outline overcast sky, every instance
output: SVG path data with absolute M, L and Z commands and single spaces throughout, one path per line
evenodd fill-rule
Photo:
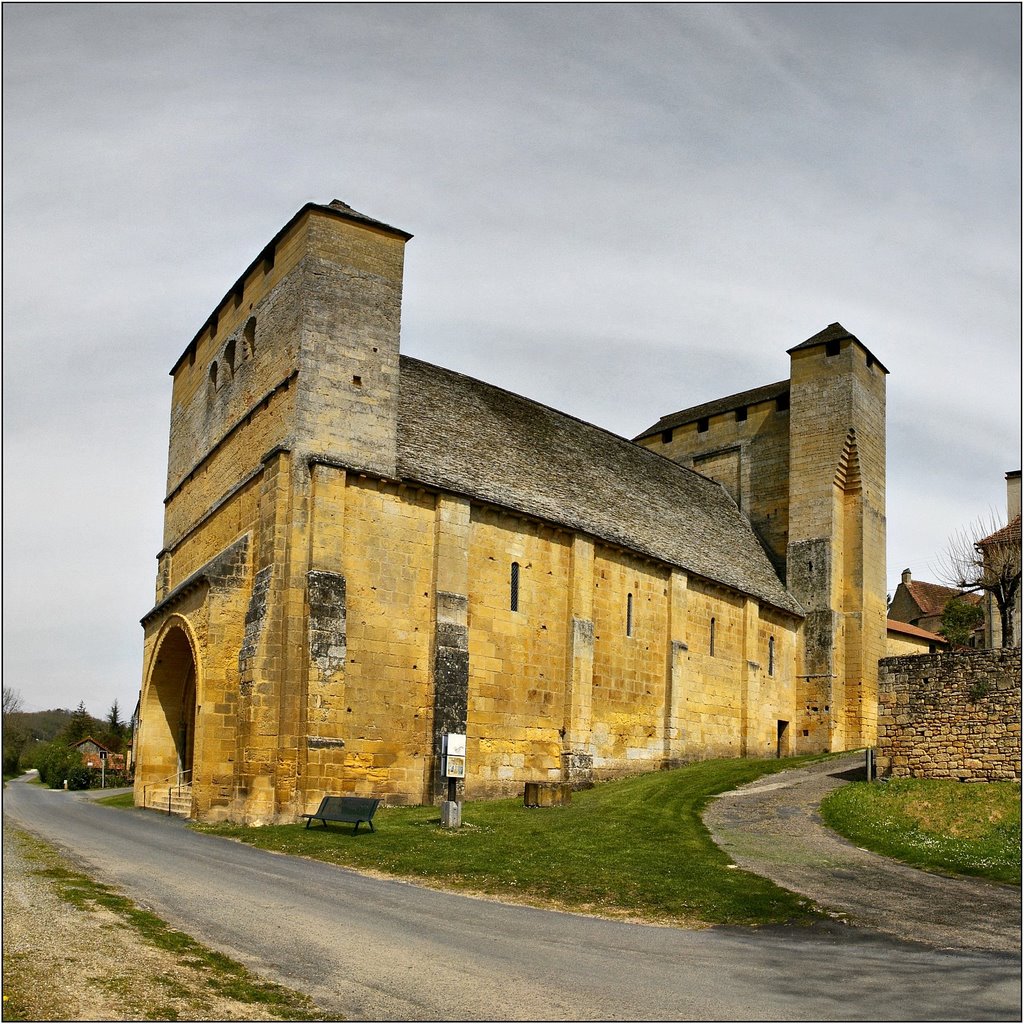
M 241 271 L 304 202 L 336 199 L 415 234 L 406 251 L 402 351 L 518 392 L 630 437 L 667 412 L 788 377 L 788 349 L 838 320 L 888 367 L 888 588 L 904 567 L 933 580 L 947 536 L 990 510 L 1005 515 L 1005 471 L 1020 468 L 1020 6 L 1016 4 L 702 5 L 38 5 L 4 4 L 4 680 L 32 708 L 85 706 L 102 715 L 114 699 L 129 714 L 139 693 L 143 633 L 138 620 L 153 605 L 157 554 L 161 546 L 171 366 Z

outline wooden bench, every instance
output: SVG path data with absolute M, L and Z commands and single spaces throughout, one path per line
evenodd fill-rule
M 353 832 L 358 831 L 359 824 L 364 821 L 369 825 L 371 832 L 375 831 L 372 821 L 373 816 L 380 802 L 379 799 L 371 798 L 340 796 L 324 796 L 316 813 L 301 815 L 307 819 L 306 826 L 307 830 L 313 820 L 321 820 L 326 829 L 328 821 L 345 822 L 354 822 Z

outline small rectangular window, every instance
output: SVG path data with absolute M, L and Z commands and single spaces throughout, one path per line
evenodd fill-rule
M 709 429 L 709 417 L 704 417 L 697 420 L 697 428 L 699 433 L 707 432 Z
M 840 352 L 840 342 L 837 340 L 826 342 L 826 357 L 832 357 L 838 355 Z
M 519 612 L 519 577 L 520 567 L 518 562 L 511 563 L 510 582 L 510 610 L 514 612 Z
M 669 428 L 662 432 L 661 439 L 663 444 L 667 444 L 671 442 L 673 438 L 673 429 Z
M 787 411 L 790 407 L 790 396 L 789 391 L 777 397 L 776 402 L 776 411 Z
M 748 411 L 746 406 L 740 408 L 735 411 L 735 418 L 737 422 L 745 422 L 747 419 Z

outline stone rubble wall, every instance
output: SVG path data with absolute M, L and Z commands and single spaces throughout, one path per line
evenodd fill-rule
M 894 777 L 923 777 L 983 781 L 1021 779 L 1021 648 L 1011 648 L 889 658 L 881 660 L 877 755 L 879 774 Z

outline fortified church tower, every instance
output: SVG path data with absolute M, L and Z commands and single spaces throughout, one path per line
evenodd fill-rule
M 798 701 L 802 715 L 795 748 L 800 752 L 847 749 L 875 743 L 878 661 L 885 653 L 885 378 L 888 371 L 855 336 L 837 322 L 790 350 L 790 379 L 667 415 L 637 438 L 637 442 L 720 482 L 749 520 L 784 583 L 805 610 Z
M 318 780 L 317 761 L 345 745 L 339 734 L 338 705 L 347 698 L 340 683 L 346 652 L 346 578 L 338 572 L 345 475 L 395 478 L 403 249 L 411 235 L 358 213 L 339 201 L 304 206 L 249 265 L 174 366 L 164 541 L 160 554 L 156 606 L 141 620 L 146 631 L 146 673 L 140 707 L 137 789 L 179 779 L 194 784 L 193 802 L 200 810 L 221 804 L 247 820 L 269 820 L 298 798 L 298 779 Z M 380 559 L 382 552 L 366 550 L 363 557 Z

